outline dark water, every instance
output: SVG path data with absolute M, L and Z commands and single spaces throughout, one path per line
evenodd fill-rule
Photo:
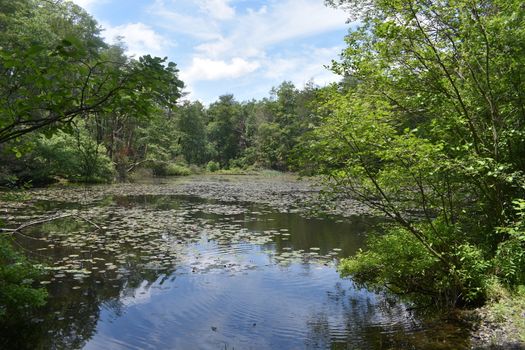
M 468 347 L 468 334 L 464 328 L 451 322 L 424 320 L 407 310 L 406 306 L 394 298 L 357 288 L 350 279 L 341 279 L 336 270 L 337 259 L 353 254 L 363 246 L 365 235 L 376 222 L 369 218 L 307 218 L 295 213 L 279 212 L 266 206 L 247 203 L 227 203 L 184 196 L 111 196 L 94 204 L 86 205 L 46 201 L 37 202 L 27 216 L 58 209 L 87 217 L 102 227 L 98 230 L 87 222 L 74 217 L 58 220 L 34 227 L 17 237 L 17 242 L 28 254 L 50 266 L 49 279 L 42 283 L 50 292 L 50 302 L 32 324 L 11 334 L 2 334 L 4 347 L 20 349 L 361 349 L 460 349 Z

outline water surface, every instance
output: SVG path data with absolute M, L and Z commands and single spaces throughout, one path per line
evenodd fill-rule
M 357 349 L 467 349 L 465 328 L 453 323 L 430 323 L 408 311 L 406 305 L 394 298 L 356 287 L 350 279 L 341 279 L 336 270 L 339 258 L 351 255 L 363 246 L 366 234 L 379 220 L 364 216 L 335 216 L 313 217 L 306 213 L 254 201 L 224 200 L 177 194 L 129 194 L 115 193 L 99 197 L 94 201 L 48 200 L 40 198 L 29 206 L 12 210 L 12 215 L 29 218 L 51 213 L 72 214 L 73 216 L 33 227 L 17 237 L 17 242 L 32 257 L 48 264 L 50 269 L 49 278 L 42 283 L 51 293 L 48 305 L 26 330 L 3 341 L 11 347 L 37 349 Z M 79 217 L 88 218 L 96 227 Z

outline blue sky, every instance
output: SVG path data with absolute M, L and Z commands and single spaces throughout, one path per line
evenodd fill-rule
M 344 37 L 348 30 L 347 15 L 343 11 L 327 8 L 321 0 L 134 0 L 71 0 L 91 13 L 104 29 L 103 35 L 108 42 L 114 42 L 116 37 L 121 36 L 126 44 L 128 53 L 136 56 L 148 54 L 165 57 L 176 63 L 180 70 L 180 76 L 186 85 L 187 98 L 208 103 L 215 101 L 221 94 L 232 93 L 240 101 L 267 96 L 270 89 L 285 80 L 291 81 L 301 88 L 309 79 L 322 86 L 339 78 L 323 67 L 337 58 L 344 46 Z

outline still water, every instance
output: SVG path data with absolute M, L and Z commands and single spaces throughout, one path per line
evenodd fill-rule
M 367 216 L 317 217 L 252 201 L 225 201 L 191 195 L 157 194 L 109 194 L 90 202 L 40 199 L 25 207 L 11 209 L 13 216 L 32 218 L 51 213 L 72 214 L 66 218 L 34 226 L 17 236 L 17 243 L 33 258 L 48 265 L 49 277 L 41 283 L 50 291 L 49 303 L 27 328 L 17 334 L 3 335 L 5 347 L 36 349 L 457 349 L 468 348 L 468 332 L 460 325 L 435 319 L 430 321 L 417 316 L 395 298 L 356 287 L 349 278 L 341 278 L 336 270 L 338 259 L 355 253 L 377 221 Z

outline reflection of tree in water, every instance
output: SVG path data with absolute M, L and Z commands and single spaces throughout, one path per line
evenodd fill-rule
M 311 349 L 329 348 L 334 349 L 463 349 L 469 348 L 467 327 L 451 320 L 445 320 L 435 315 L 423 321 L 424 316 L 412 314 L 408 311 L 406 305 L 386 294 L 375 294 L 359 289 L 346 290 L 338 283 L 326 297 L 326 304 L 322 312 L 312 314 L 307 323 L 308 331 L 305 347 Z
M 291 233 L 287 241 L 270 236 L 270 242 L 262 246 L 275 253 L 287 248 L 287 253 L 302 247 L 308 253 L 309 248 L 317 247 L 321 254 L 332 247 L 341 247 L 350 252 L 359 246 L 363 237 L 359 235 L 362 229 L 359 225 L 301 218 L 298 214 L 277 213 L 264 206 L 255 205 L 247 209 L 238 203 L 222 204 L 212 201 L 191 199 L 183 200 L 170 196 L 150 196 L 120 197 L 114 196 L 104 207 L 96 206 L 86 210 L 100 224 L 108 227 L 87 238 L 85 233 L 91 229 L 86 223 L 73 220 L 47 223 L 29 234 L 34 237 L 42 237 L 51 232 L 57 240 L 55 247 L 41 251 L 47 243 L 21 239 L 20 244 L 47 257 L 51 263 L 66 258 L 65 262 L 75 264 L 75 269 L 86 269 L 93 272 L 76 281 L 71 274 L 48 285 L 51 297 L 46 308 L 39 313 L 40 322 L 26 325 L 22 328 L 0 329 L 3 339 L 0 348 L 15 349 L 81 349 L 94 335 L 102 310 L 109 312 L 111 318 L 119 318 L 126 311 L 126 299 L 148 291 L 152 286 L 174 277 L 174 266 L 180 266 L 184 254 L 195 254 L 186 250 L 189 244 L 196 243 L 205 233 L 210 241 L 217 240 L 217 245 L 231 246 L 234 242 L 255 240 L 265 232 L 284 228 Z M 375 297 L 364 290 L 346 290 L 339 283 L 327 296 L 322 312 L 314 312 L 307 322 L 309 331 L 305 345 L 310 348 L 383 348 L 383 344 L 409 344 L 403 337 L 414 337 L 413 325 L 407 325 L 405 310 L 401 304 L 389 305 L 384 297 Z M 215 261 L 201 261 L 201 271 L 216 267 Z M 304 263 L 301 269 L 306 276 L 315 265 Z M 104 268 L 109 262 L 113 269 Z M 67 245 L 60 245 L 65 240 L 69 240 Z M 95 262 L 98 257 L 103 262 Z
M 135 268 L 130 270 L 130 274 L 125 278 L 118 280 L 106 280 L 93 277 L 85 279 L 78 290 L 72 290 L 73 285 L 66 282 L 51 285 L 49 292 L 50 296 L 48 305 L 35 316 L 34 323 L 25 325 L 22 329 L 19 324 L 13 329 L 6 328 L 0 329 L 3 339 L 0 344 L 1 348 L 10 349 L 80 349 L 87 343 L 94 334 L 102 309 L 110 310 L 116 319 L 124 313 L 124 306 L 120 299 L 133 294 L 139 285 L 143 285 L 147 289 L 157 281 L 161 275 L 172 275 L 173 270 L 154 271 Z
M 37 311 L 30 323 L 6 325 L 0 325 L 1 340 L 0 348 L 4 349 L 81 349 L 94 334 L 102 309 L 109 310 L 117 318 L 124 313 L 124 306 L 120 299 L 134 294 L 139 285 L 147 289 L 163 275 L 168 276 L 174 272 L 175 268 L 146 269 L 141 259 L 145 254 L 134 246 L 122 246 L 122 253 L 129 254 L 125 264 L 118 264 L 120 268 L 126 269 L 124 274 L 121 270 L 108 270 L 102 274 L 92 273 L 80 280 L 75 280 L 71 274 L 48 285 L 49 299 L 45 307 Z M 34 240 L 20 235 L 17 240 L 18 244 L 29 252 L 33 259 L 37 259 L 50 266 L 72 253 L 78 253 L 73 248 L 61 246 L 58 242 L 52 249 L 41 250 L 49 245 L 49 241 Z M 58 222 L 50 222 L 26 232 L 30 237 L 43 237 L 45 232 L 54 232 L 67 237 L 68 233 L 88 230 L 85 224 L 69 220 L 62 220 Z M 115 257 L 104 251 L 82 252 L 83 259 L 101 258 L 105 262 L 116 263 Z M 90 263 L 82 263 L 84 267 L 89 267 Z

